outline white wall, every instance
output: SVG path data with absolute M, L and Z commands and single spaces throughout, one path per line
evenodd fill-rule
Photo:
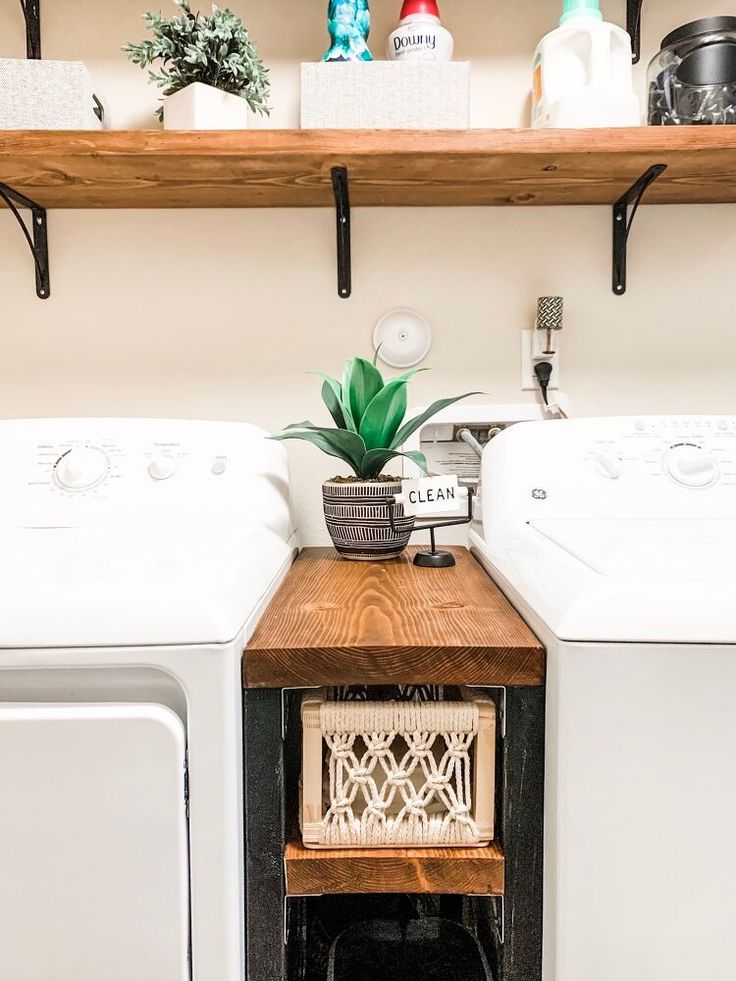
M 304 373 L 313 368 L 339 373 L 345 358 L 369 352 L 373 323 L 391 306 L 410 305 L 428 315 L 434 331 L 433 371 L 419 376 L 411 388 L 414 404 L 477 388 L 494 401 L 519 401 L 519 329 L 531 324 L 538 294 L 564 294 L 567 304 L 563 384 L 579 413 L 735 412 L 736 333 L 731 293 L 736 245 L 736 208 L 725 206 L 643 209 L 631 239 L 629 292 L 623 299 L 612 295 L 609 208 L 357 210 L 353 222 L 354 294 L 347 302 L 336 296 L 334 218 L 332 211 L 58 211 L 50 214 L 52 299 L 35 299 L 31 261 L 10 214 L 0 215 L 0 416 L 153 415 L 247 419 L 274 429 L 297 419 L 318 417 L 318 381 Z M 514 126 L 524 122 L 531 55 L 538 37 L 557 21 L 558 0 L 444 0 L 443 19 L 456 36 L 458 57 L 473 60 L 474 126 Z M 43 5 L 43 44 L 46 57 L 85 59 L 109 105 L 111 126 L 150 127 L 158 94 L 119 53 L 121 43 L 144 36 L 140 16 L 146 0 L 61 0 Z M 318 58 L 326 47 L 324 0 L 233 0 L 231 6 L 244 17 L 273 72 L 275 109 L 269 125 L 290 127 L 298 124 L 298 62 Z M 324 541 L 318 485 L 336 466 L 310 447 L 291 443 L 295 507 L 307 544 Z M 721 1 L 645 0 L 644 62 L 650 59 L 665 32 L 694 18 L 728 12 Z M 0 6 L 0 53 L 24 55 L 22 21 L 16 2 Z M 399 0 L 372 0 L 375 54 L 398 16 Z M 607 16 L 623 21 L 624 1 L 606 3 Z

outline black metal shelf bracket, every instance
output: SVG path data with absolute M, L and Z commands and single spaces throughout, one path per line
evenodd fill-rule
M 47 220 L 46 211 L 31 200 L 4 184 L 0 182 L 0 198 L 8 207 L 16 219 L 30 248 L 34 260 L 36 280 L 36 292 L 38 297 L 42 299 L 48 299 L 50 295 L 50 279 L 47 234 Z M 31 232 L 19 212 L 20 207 L 28 209 L 31 213 Z
M 335 199 L 337 230 L 337 263 L 338 295 L 342 298 L 348 298 L 352 293 L 351 270 L 351 223 L 348 170 L 344 167 L 333 167 L 331 173 L 332 182 Z
M 641 24 L 643 0 L 627 0 L 627 29 L 631 37 L 632 46 L 633 64 L 639 63 L 641 52 Z
M 667 165 L 658 164 L 649 168 L 613 206 L 613 292 L 617 295 L 622 295 L 626 292 L 627 282 L 627 247 L 629 235 L 638 209 L 647 190 L 667 169 Z M 629 216 L 629 207 L 633 208 Z
M 41 59 L 40 18 L 40 0 L 20 0 L 20 4 L 23 12 L 26 26 L 26 46 L 28 59 Z

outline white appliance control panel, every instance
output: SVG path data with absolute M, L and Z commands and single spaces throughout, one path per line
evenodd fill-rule
M 657 476 L 664 475 L 680 486 L 693 489 L 701 489 L 711 487 L 723 478 L 732 483 L 736 482 L 736 425 L 732 419 L 723 418 L 715 419 L 702 417 L 691 419 L 635 419 L 632 427 L 594 440 L 588 454 L 599 474 L 609 479 L 619 480 L 638 466 L 646 473 Z
M 496 520 L 532 521 L 538 517 L 564 516 L 613 518 L 654 517 L 703 517 L 703 494 L 707 494 L 709 516 L 736 516 L 736 417 L 672 417 L 604 418 L 518 424 L 511 433 L 497 436 L 484 454 L 482 479 L 484 511 L 491 498 Z M 513 438 L 513 448 L 506 452 L 509 439 Z
M 274 521 L 287 538 L 291 531 L 283 506 L 288 480 L 285 454 L 280 444 L 270 441 L 264 431 L 249 424 L 173 420 L 72 419 L 68 420 L 0 420 L 0 457 L 3 462 L 3 492 L 0 496 L 0 526 L 30 527 L 79 526 L 101 522 L 114 525 L 181 524 L 185 529 L 196 516 L 199 526 L 258 524 L 269 526 Z
M 110 431 L 106 436 L 104 432 L 74 435 L 54 441 L 44 440 L 36 444 L 36 465 L 28 476 L 28 486 L 47 486 L 51 489 L 76 494 L 96 490 L 95 496 L 108 496 L 111 484 L 122 477 L 134 481 L 144 474 L 154 481 L 166 480 L 175 475 L 180 468 L 180 464 L 194 452 L 203 451 L 210 469 L 216 458 L 227 463 L 228 455 L 222 441 L 224 434 L 211 433 L 212 447 L 208 457 L 207 450 L 193 434 L 187 439 L 174 441 L 170 440 L 136 439 L 133 432 L 128 432 L 122 437 Z M 99 423 L 87 427 L 87 431 L 99 428 Z

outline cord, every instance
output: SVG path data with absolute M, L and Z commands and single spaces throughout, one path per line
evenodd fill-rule
M 542 397 L 544 404 L 548 411 L 554 411 L 558 413 L 559 417 L 564 419 L 568 418 L 566 414 L 558 404 L 550 405 L 548 397 L 548 391 L 551 378 L 553 371 L 553 366 L 550 362 L 542 361 L 534 364 L 534 373 L 538 381 Z

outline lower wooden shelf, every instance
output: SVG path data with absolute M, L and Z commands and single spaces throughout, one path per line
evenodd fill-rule
M 416 894 L 504 895 L 504 854 L 498 842 L 479 848 L 363 849 L 318 850 L 305 848 L 301 843 L 288 843 L 285 850 L 286 895 L 406 893 Z

